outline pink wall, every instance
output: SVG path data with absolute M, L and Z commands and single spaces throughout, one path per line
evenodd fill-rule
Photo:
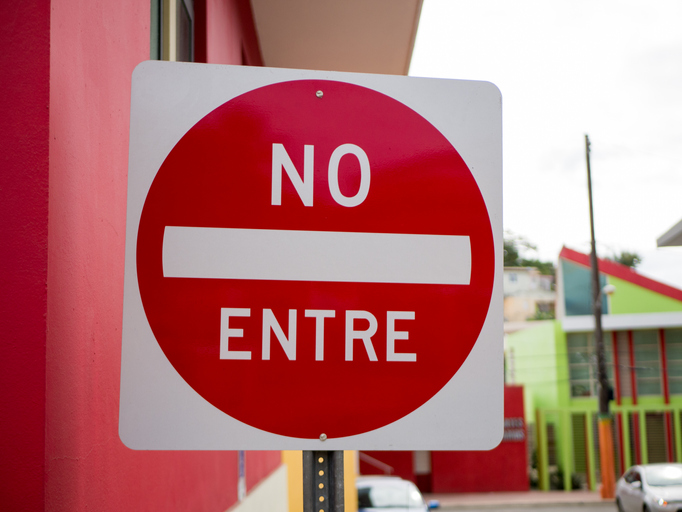
M 276 468 L 281 464 L 281 452 L 277 451 L 250 451 L 246 453 L 246 485 L 248 493 L 255 487 Z
M 234 65 L 243 64 L 258 66 L 263 66 L 263 60 L 261 55 L 250 2 L 249 0 L 195 0 L 194 4 L 196 32 L 195 39 L 195 61 L 217 64 L 230 64 Z
M 85 0 L 65 0 L 52 4 L 47 0 L 28 0 L 20 2 L 0 2 L 0 67 L 4 76 L 0 84 L 0 191 L 0 237 L 3 249 L 0 261 L 0 330 L 2 337 L 0 360 L 0 454 L 0 501 L 6 510 L 225 510 L 237 501 L 237 452 L 134 452 L 123 446 L 118 437 L 118 403 L 120 364 L 120 339 L 130 83 L 132 69 L 149 55 L 149 0 L 124 0 L 116 3 Z M 239 64 L 241 57 L 241 32 L 237 18 L 215 9 L 212 15 L 208 51 L 216 60 Z M 247 485 L 250 490 L 280 464 L 279 452 L 251 452 L 247 454 Z M 229 10 L 235 4 L 208 0 Z
M 0 225 L 3 249 L 0 259 L 0 330 L 2 337 L 0 359 L 2 463 L 0 467 L 0 502 L 5 510 L 225 510 L 237 500 L 237 454 L 233 452 L 132 452 L 118 439 L 118 410 L 130 82 L 133 67 L 149 57 L 149 0 L 96 1 L 90 0 L 0 2 L 0 51 L 2 123 L 0 127 Z M 251 487 L 279 465 L 279 452 L 256 452 L 247 454 L 247 470 Z M 241 49 L 239 38 L 227 38 L 222 42 L 232 46 L 222 50 L 231 56 Z
M 50 5 L 48 0 L 27 0 L 19 2 L 0 1 L 0 69 L 2 73 L 0 84 L 0 279 L 0 452 L 0 501 L 4 510 L 38 510 L 44 499 L 43 477 L 45 460 L 44 422 L 45 416 L 45 346 L 46 340 L 48 184 L 49 50 Z
M 205 0 L 206 4 L 207 22 L 206 26 L 207 58 L 206 62 L 218 64 L 242 64 L 242 31 L 239 11 L 236 0 Z

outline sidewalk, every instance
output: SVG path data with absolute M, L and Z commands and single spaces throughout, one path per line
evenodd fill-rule
M 523 492 L 470 493 L 438 494 L 424 494 L 426 501 L 433 499 L 438 500 L 443 510 L 456 510 L 462 508 L 476 508 L 492 510 L 503 510 L 517 508 L 526 508 L 536 506 L 546 506 L 568 504 L 596 504 L 603 503 L 605 508 L 614 509 L 613 500 L 601 500 L 599 492 L 585 491 L 574 491 L 570 492 L 560 491 L 529 491 Z

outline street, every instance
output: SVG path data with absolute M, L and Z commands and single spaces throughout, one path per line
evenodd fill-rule
M 464 508 L 457 506 L 448 506 L 442 507 L 438 510 L 446 511 L 469 512 L 479 512 L 483 510 L 489 511 L 502 512 L 506 511 L 523 512 L 592 512 L 617 511 L 614 503 L 568 503 L 566 504 L 556 504 L 540 505 L 536 504 L 518 505 L 498 505 L 500 506 L 485 505 L 473 506 Z
M 602 501 L 597 492 L 587 491 L 575 491 L 568 493 L 561 491 L 532 491 L 524 493 L 509 492 L 505 493 L 474 493 L 427 495 L 427 501 L 434 499 L 439 501 L 441 506 L 436 510 L 464 512 L 484 511 L 497 512 L 507 511 L 522 512 L 561 512 L 565 511 L 588 512 L 608 511 L 615 512 L 616 508 L 613 501 Z

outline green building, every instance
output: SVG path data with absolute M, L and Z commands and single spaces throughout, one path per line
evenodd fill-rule
M 591 293 L 591 273 L 588 255 L 565 248 L 560 252 L 557 273 L 557 320 L 533 323 L 531 327 L 508 335 L 505 342 L 506 381 L 511 384 L 523 384 L 526 420 L 529 427 L 530 454 L 539 489 L 598 488 L 600 477 L 597 426 L 598 394 Z M 599 260 L 602 293 L 604 342 L 608 376 L 613 395 L 609 408 L 613 415 L 615 470 L 617 477 L 633 464 L 682 460 L 682 291 L 639 274 L 629 267 L 607 260 Z

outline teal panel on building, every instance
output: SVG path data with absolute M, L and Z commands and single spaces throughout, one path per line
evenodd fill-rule
M 592 314 L 591 270 L 588 268 L 563 259 L 560 260 L 562 267 L 565 304 L 566 316 L 587 315 Z M 609 314 L 608 301 L 602 301 L 602 310 L 603 314 Z M 607 283 L 606 278 L 603 274 L 600 274 L 600 289 L 604 287 Z

